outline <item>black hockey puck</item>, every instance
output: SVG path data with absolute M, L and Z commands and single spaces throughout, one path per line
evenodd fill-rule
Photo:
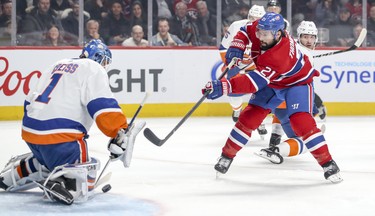
M 111 185 L 110 184 L 106 184 L 106 185 L 102 187 L 103 194 L 104 193 L 105 193 L 111 190 Z

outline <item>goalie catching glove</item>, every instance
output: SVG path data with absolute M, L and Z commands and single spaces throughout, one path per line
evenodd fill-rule
M 210 92 L 209 93 L 207 96 L 208 99 L 212 99 L 213 100 L 218 98 L 225 94 L 225 95 L 231 93 L 231 87 L 230 83 L 227 79 L 224 79 L 220 80 L 215 80 L 209 81 L 206 85 L 204 89 L 202 89 L 202 93 L 205 94 L 206 92 Z
M 124 129 L 120 129 L 116 137 L 111 139 L 108 144 L 108 150 L 110 151 L 111 157 L 114 160 L 121 160 L 123 163 L 124 167 L 129 167 L 130 165 L 135 139 L 138 133 L 143 129 L 146 124 L 144 121 L 140 121 L 142 122 L 135 123 L 130 126 L 127 130 Z

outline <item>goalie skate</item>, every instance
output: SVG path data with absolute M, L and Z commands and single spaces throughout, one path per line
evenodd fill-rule
M 339 172 L 341 171 L 337 165 L 334 160 L 332 160 L 322 165 L 324 172 L 324 176 L 325 178 L 333 183 L 339 183 L 343 180 Z
M 272 147 L 268 148 L 262 149 L 258 152 L 254 152 L 254 154 L 260 157 L 268 160 L 272 163 L 277 164 L 281 164 L 283 162 L 283 158 L 278 152 L 278 147 Z
M 74 199 L 73 195 L 61 184 L 59 182 L 53 181 L 48 181 L 46 184 L 45 181 L 39 181 L 41 182 L 34 181 L 45 193 L 46 196 L 52 201 L 56 201 L 63 204 L 67 205 L 71 205 L 73 203 Z

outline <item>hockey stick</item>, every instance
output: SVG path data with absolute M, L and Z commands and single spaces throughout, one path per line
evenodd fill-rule
M 335 51 L 327 53 L 317 55 L 313 56 L 313 58 L 317 58 L 321 57 L 328 56 L 340 53 L 342 53 L 357 49 L 359 47 L 360 47 L 366 37 L 367 33 L 367 31 L 364 27 L 361 31 L 359 36 L 354 44 L 350 47 L 346 49 L 342 50 Z
M 143 132 L 145 137 L 151 142 L 157 146 L 162 146 L 174 133 L 191 115 L 199 106 L 206 98 L 210 91 L 206 91 L 200 99 L 180 121 L 164 139 L 161 139 L 156 136 L 149 128 L 145 128 Z M 233 66 L 234 65 L 238 63 L 238 59 L 234 57 L 228 66 L 224 71 L 218 78 L 219 80 L 223 78 L 226 74 Z
M 151 93 L 147 92 L 146 93 L 146 94 L 137 110 L 136 111 L 133 117 L 128 125 L 127 129 L 126 129 L 125 133 L 127 132 L 129 128 L 131 128 L 132 125 L 134 121 L 138 115 L 140 111 L 143 107 L 144 103 Z M 95 187 L 96 187 L 104 172 L 108 166 L 109 164 L 114 158 L 112 155 L 110 155 L 108 160 L 107 161 L 96 182 L 95 183 Z

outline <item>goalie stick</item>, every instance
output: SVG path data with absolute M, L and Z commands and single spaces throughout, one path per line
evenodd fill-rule
M 357 49 L 359 47 L 360 47 L 366 37 L 367 33 L 367 31 L 364 27 L 361 31 L 359 36 L 354 44 L 350 47 L 346 49 L 342 50 L 335 51 L 326 53 L 313 56 L 313 58 L 316 58 L 328 56 L 332 55 L 346 52 Z
M 152 129 L 146 128 L 143 132 L 145 137 L 151 142 L 157 146 L 162 146 L 174 133 L 191 115 L 199 106 L 206 98 L 207 96 L 210 92 L 206 91 L 200 99 L 180 121 L 164 139 L 161 139 L 156 136 L 151 130 Z M 231 68 L 236 64 L 237 66 L 240 61 L 236 58 L 233 58 L 232 60 L 226 69 L 222 73 L 218 78 L 219 80 L 223 78 L 229 70 Z
M 142 109 L 145 102 L 151 93 L 147 92 L 146 93 L 146 94 L 137 110 L 136 111 L 133 117 L 128 125 L 127 129 L 126 129 L 125 133 L 127 132 L 129 128 L 131 128 L 134 121 L 138 115 L 141 109 Z M 114 158 L 112 155 L 110 155 L 108 160 L 107 161 L 96 182 L 95 183 L 95 187 L 100 184 L 98 184 L 98 183 L 101 178 L 101 177 L 108 166 L 109 164 Z

